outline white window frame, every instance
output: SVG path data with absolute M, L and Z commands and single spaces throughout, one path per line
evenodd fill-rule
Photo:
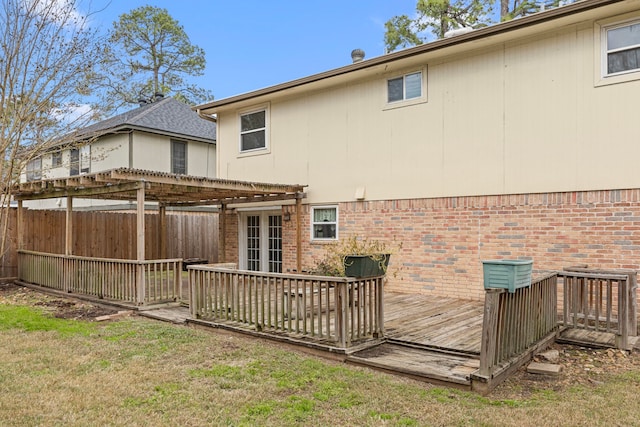
M 387 110 L 414 105 L 427 102 L 427 66 L 421 67 L 423 68 L 405 70 L 400 73 L 395 73 L 392 75 L 388 75 L 384 80 L 384 87 L 383 110 Z M 420 96 L 410 98 L 406 98 L 406 77 L 420 73 Z M 389 101 L 389 82 L 401 78 L 402 78 L 403 90 L 402 100 Z
M 322 205 L 320 206 L 311 206 L 310 227 L 310 237 L 311 241 L 316 242 L 333 242 L 339 240 L 339 222 L 340 218 L 339 214 L 339 210 L 337 205 Z M 314 221 L 316 209 L 335 209 L 336 214 L 335 227 L 335 237 L 324 238 L 315 237 L 314 228 L 316 224 Z
M 250 208 L 239 210 L 238 244 L 238 253 L 239 269 L 244 270 L 248 269 L 247 250 L 247 220 L 248 216 L 260 216 L 260 235 L 259 237 L 261 245 L 260 250 L 260 263 L 261 271 L 268 272 L 269 268 L 269 237 L 268 216 L 278 216 L 282 217 L 282 207 L 278 209 Z M 284 256 L 284 248 L 282 248 L 282 253 Z M 281 228 L 284 230 L 284 223 Z
M 626 82 L 640 79 L 640 68 L 608 74 L 608 56 L 607 31 L 614 29 L 636 24 L 640 24 L 640 18 L 637 12 L 632 13 L 614 17 L 599 21 L 594 24 L 594 56 L 597 60 L 594 63 L 594 86 L 601 86 Z
M 269 138 L 270 118 L 269 105 L 263 105 L 251 109 L 239 111 L 237 120 L 238 124 L 238 151 L 240 155 L 247 155 L 269 153 Z M 252 129 L 249 131 L 242 131 L 242 117 L 251 114 L 259 113 L 264 111 L 265 117 L 265 123 L 263 128 Z M 264 147 L 260 147 L 251 149 L 243 150 L 242 143 L 242 136 L 248 134 L 252 133 L 262 131 L 264 132 Z

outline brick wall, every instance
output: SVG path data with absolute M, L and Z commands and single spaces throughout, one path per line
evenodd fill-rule
M 640 268 L 640 189 L 623 190 L 493 196 L 339 203 L 339 232 L 341 237 L 356 235 L 385 241 L 396 248 L 390 262 L 388 289 L 396 291 L 433 294 L 461 298 L 479 299 L 484 298 L 481 261 L 485 259 L 533 259 L 534 272 L 559 269 L 572 265 L 586 265 L 599 268 Z M 327 246 L 309 241 L 309 206 L 304 205 L 302 215 L 302 249 L 303 269 L 311 269 L 326 251 Z M 291 221 L 284 223 L 284 269 L 295 269 L 295 215 L 291 214 Z M 233 255 L 227 249 L 227 255 L 237 258 L 237 251 Z M 235 239 L 237 248 L 237 232 L 234 228 Z M 285 207 L 293 213 L 295 207 Z

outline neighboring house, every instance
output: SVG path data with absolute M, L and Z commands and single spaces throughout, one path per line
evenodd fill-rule
M 326 249 L 326 243 L 354 235 L 403 244 L 391 259 L 389 289 L 480 299 L 483 293 L 481 260 L 500 258 L 534 258 L 534 271 L 581 264 L 605 268 L 640 268 L 640 175 L 637 171 L 640 148 L 640 1 L 587 0 L 349 65 L 326 72 L 196 107 L 200 114 L 216 115 L 218 126 L 218 178 L 308 185 L 301 214 L 303 231 L 303 268 L 311 269 Z M 226 261 L 238 260 L 241 267 L 260 270 L 269 268 L 271 230 L 283 227 L 283 271 L 295 269 L 295 206 L 278 204 L 262 207 L 227 209 Z
M 134 109 L 81 129 L 77 131 L 72 144 L 66 143 L 50 150 L 42 156 L 30 161 L 22 177 L 23 181 L 66 177 L 124 167 L 129 168 L 214 178 L 216 174 L 216 124 L 200 117 L 187 105 L 172 98 L 157 96 L 153 102 L 144 104 Z M 24 204 L 31 208 L 48 208 L 61 207 L 65 200 L 45 200 L 41 202 L 31 202 Z M 74 201 L 74 206 L 103 205 L 94 201 L 79 201 Z

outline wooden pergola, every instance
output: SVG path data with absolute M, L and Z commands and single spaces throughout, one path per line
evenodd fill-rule
M 135 201 L 137 205 L 137 261 L 145 260 L 145 221 L 144 216 L 145 202 L 157 202 L 159 207 L 159 227 L 161 231 L 165 229 L 166 207 L 216 206 L 220 207 L 220 244 L 224 249 L 226 232 L 225 213 L 228 205 L 233 204 L 295 200 L 296 205 L 297 269 L 301 270 L 301 232 L 300 209 L 305 185 L 288 185 L 216 179 L 124 168 L 70 177 L 39 180 L 17 184 L 13 190 L 13 198 L 18 201 L 18 249 L 23 248 L 22 220 L 22 201 L 55 198 L 67 198 L 65 255 L 72 255 L 73 219 L 73 198 L 127 201 Z M 159 232 L 161 254 L 166 254 L 165 233 Z M 223 249 L 223 258 L 220 262 L 225 262 Z

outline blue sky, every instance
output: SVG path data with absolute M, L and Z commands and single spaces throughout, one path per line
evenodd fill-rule
M 205 50 L 207 62 L 206 74 L 193 80 L 197 85 L 212 90 L 216 100 L 274 85 L 346 65 L 351 63 L 350 52 L 356 48 L 364 49 L 367 58 L 383 55 L 384 22 L 396 15 L 414 13 L 416 0 L 327 0 L 323 1 L 289 0 L 258 1 L 254 0 L 163 0 L 149 1 L 127 0 L 92 0 L 92 10 L 105 9 L 92 17 L 95 24 L 109 29 L 118 16 L 133 9 L 147 4 L 167 9 L 172 17 L 183 26 L 191 41 Z

